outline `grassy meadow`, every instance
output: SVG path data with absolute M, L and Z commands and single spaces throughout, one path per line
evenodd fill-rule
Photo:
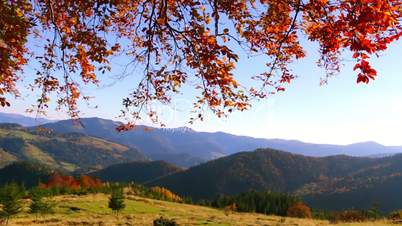
M 110 225 L 152 225 L 154 219 L 161 216 L 175 220 L 180 225 L 214 225 L 218 226 L 231 225 L 248 226 L 255 225 L 273 225 L 278 226 L 282 225 L 301 226 L 332 225 L 327 221 L 305 219 L 289 218 L 259 214 L 230 212 L 200 206 L 183 204 L 143 198 L 135 196 L 127 196 L 125 202 L 127 207 L 116 216 L 108 207 L 108 197 L 103 194 L 90 194 L 92 195 L 78 196 L 73 195 L 63 196 L 57 196 L 52 198 L 56 205 L 54 214 L 42 215 L 34 215 L 28 213 L 29 200 L 24 201 L 24 211 L 10 220 L 9 225 Z M 396 225 L 384 220 L 384 221 L 345 224 L 341 223 L 335 225 L 350 225 L 363 226 L 376 225 L 380 226 L 385 225 Z

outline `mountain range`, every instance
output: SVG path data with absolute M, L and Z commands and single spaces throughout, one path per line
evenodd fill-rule
M 311 207 L 324 209 L 367 208 L 378 202 L 382 211 L 388 211 L 402 207 L 402 197 L 399 190 L 402 186 L 402 153 L 402 148 L 385 146 L 372 142 L 343 145 L 310 144 L 298 141 L 274 139 L 264 139 L 233 135 L 221 132 L 211 133 L 194 131 L 188 128 L 167 129 L 138 126 L 134 130 L 118 134 L 115 129 L 119 122 L 97 118 L 82 118 L 79 123 L 69 120 L 51 122 L 38 126 L 25 127 L 15 124 L 0 124 L 0 184 L 14 180 L 20 180 L 29 185 L 38 180 L 45 180 L 48 175 L 56 170 L 77 174 L 88 173 L 105 181 L 134 182 L 152 186 L 163 186 L 183 196 L 190 196 L 197 200 L 214 198 L 221 194 L 231 195 L 251 190 L 268 190 L 292 193 L 301 196 Z
M 153 160 L 163 160 L 182 167 L 189 167 L 221 157 L 244 151 L 252 151 L 259 148 L 269 148 L 287 151 L 293 153 L 307 156 L 320 157 L 335 155 L 364 156 L 371 156 L 371 157 L 392 155 L 398 153 L 402 153 L 402 146 L 386 146 L 373 142 L 356 143 L 349 145 L 310 144 L 294 140 L 270 139 L 255 138 L 251 137 L 234 135 L 222 132 L 198 132 L 185 127 L 171 129 L 161 128 L 156 128 L 139 125 L 133 130 L 120 133 L 115 130 L 119 123 L 115 121 L 97 118 L 82 118 L 78 124 L 70 120 L 65 120 L 46 124 L 39 126 L 46 128 L 51 129 L 57 133 L 80 133 L 91 136 L 97 137 L 138 149 Z

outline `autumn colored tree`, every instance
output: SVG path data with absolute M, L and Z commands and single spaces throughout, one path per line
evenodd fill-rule
M 179 196 L 175 194 L 169 190 L 165 188 L 157 186 L 153 187 L 150 188 L 151 192 L 153 192 L 155 196 L 156 195 L 155 199 L 156 198 L 169 201 L 176 202 L 182 202 L 182 198 Z
M 82 188 L 87 189 L 100 188 L 102 185 L 102 183 L 100 179 L 91 177 L 86 175 L 81 175 L 80 179 L 80 183 Z
M 233 204 L 228 205 L 224 208 L 224 212 L 227 217 L 230 213 L 231 213 L 237 210 L 237 207 L 235 203 L 231 203 Z
M 81 175 L 79 179 L 74 178 L 74 177 L 66 175 L 54 174 L 49 178 L 48 182 L 44 184 L 40 184 L 41 189 L 42 188 L 66 188 L 74 190 L 83 189 L 94 189 L 99 188 L 102 186 L 102 182 L 100 179 L 91 177 L 86 175 Z
M 129 62 L 121 74 L 127 76 L 133 74 L 142 78 L 133 91 L 123 101 L 123 117 L 132 120 L 117 129 L 123 130 L 132 128 L 144 110 L 155 123 L 159 119 L 151 104 L 157 102 L 168 104 L 184 84 L 192 85 L 200 94 L 194 102 L 195 117 L 190 120 L 202 119 L 201 108 L 207 105 L 216 115 L 221 116 L 236 110 L 249 109 L 251 99 L 264 98 L 283 90 L 297 76 L 288 68 L 291 63 L 306 56 L 301 41 L 302 36 L 318 44 L 320 55 L 318 62 L 328 73 L 323 82 L 340 70 L 341 53 L 345 50 L 351 52 L 356 63 L 354 68 L 357 72 L 357 83 L 366 83 L 376 78 L 377 72 L 370 64 L 370 57 L 377 55 L 402 35 L 401 18 L 401 0 L 190 0 L 2 0 L 0 4 L 0 106 L 10 106 L 9 95 L 18 96 L 17 81 L 24 77 L 24 65 L 35 65 L 36 74 L 32 87 L 41 91 L 36 110 L 45 111 L 52 97 L 56 97 L 58 106 L 66 108 L 71 117 L 79 118 L 78 100 L 90 100 L 84 93 L 85 87 L 91 84 L 98 84 L 103 80 L 102 74 L 111 70 L 111 56 L 125 56 Z M 234 74 L 236 64 L 243 53 L 250 56 L 261 55 L 266 56 L 266 71 L 260 74 L 248 76 L 260 82 L 259 87 L 250 87 L 236 80 Z M 40 40 L 38 47 L 35 40 Z
M 312 218 L 312 216 L 311 209 L 306 205 L 302 202 L 296 202 L 288 208 L 287 212 L 287 216 L 291 217 L 304 218 Z
M 73 189 L 71 190 L 79 189 L 81 186 L 80 181 L 75 179 L 74 177 L 65 175 L 55 174 L 51 176 L 46 184 L 41 184 L 41 187 L 44 188 L 64 188 Z

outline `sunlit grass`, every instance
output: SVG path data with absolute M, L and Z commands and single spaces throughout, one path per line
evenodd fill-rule
M 17 159 L 16 157 L 5 151 L 1 148 L 0 149 L 0 168 L 5 166 L 11 163 L 12 162 L 16 161 Z
M 23 151 L 28 158 L 32 160 L 36 160 L 42 162 L 47 165 L 51 166 L 53 165 L 57 165 L 57 162 L 48 154 L 44 152 L 35 146 L 30 144 L 26 144 L 23 150 Z
M 20 137 L 24 139 L 31 140 L 37 139 L 39 137 L 37 136 L 32 134 L 24 131 L 18 130 L 11 130 L 0 129 L 0 136 L 16 137 Z
M 55 206 L 55 213 L 50 215 L 38 216 L 32 215 L 27 213 L 27 208 L 29 201 L 25 202 L 24 212 L 11 220 L 10 225 L 152 225 L 153 220 L 161 216 L 174 219 L 181 225 L 194 225 L 225 226 L 234 225 L 238 226 L 255 225 L 270 225 L 279 226 L 283 225 L 302 226 L 307 226 L 330 225 L 328 221 L 305 219 L 288 218 L 250 213 L 226 213 L 220 210 L 200 206 L 183 204 L 162 201 L 142 198 L 134 196 L 128 196 L 125 202 L 127 207 L 117 215 L 113 214 L 111 210 L 107 208 L 108 198 L 105 194 L 95 194 L 97 195 L 75 196 L 59 196 L 51 199 L 58 204 Z M 393 225 L 385 221 L 378 221 L 376 222 L 371 222 L 344 224 L 338 224 L 336 225 L 367 226 L 374 225 L 378 226 Z

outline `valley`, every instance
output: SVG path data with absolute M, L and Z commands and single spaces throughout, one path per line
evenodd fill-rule
M 188 197 L 194 202 L 212 200 L 221 195 L 235 195 L 250 191 L 261 191 L 284 192 L 298 196 L 313 209 L 336 211 L 353 208 L 368 209 L 377 204 L 380 211 L 385 214 L 401 208 L 402 198 L 398 191 L 402 184 L 402 154 L 397 153 L 399 148 L 380 146 L 374 143 L 356 144 L 342 147 L 343 151 L 350 147 L 355 147 L 351 153 L 364 153 L 364 147 L 368 145 L 369 153 L 374 150 L 388 154 L 380 157 L 366 156 L 355 156 L 339 154 L 340 146 L 326 146 L 291 141 L 269 140 L 238 136 L 222 133 L 210 133 L 198 132 L 188 129 L 164 129 L 152 128 L 148 132 L 142 126 L 126 133 L 117 133 L 114 129 L 118 122 L 94 118 L 81 119 L 82 124 L 75 124 L 71 121 L 53 122 L 33 127 L 24 127 L 13 123 L 0 124 L 0 185 L 13 182 L 17 182 L 28 187 L 35 186 L 40 182 L 46 182 L 53 174 L 64 174 L 77 176 L 86 174 L 106 182 L 125 183 L 134 183 L 149 187 L 157 186 L 166 188 L 182 197 Z M 328 156 L 315 154 L 311 157 L 305 150 L 306 146 L 311 150 L 320 147 L 324 153 L 332 153 Z M 275 150 L 275 144 L 280 144 L 293 150 L 297 149 L 302 151 Z

